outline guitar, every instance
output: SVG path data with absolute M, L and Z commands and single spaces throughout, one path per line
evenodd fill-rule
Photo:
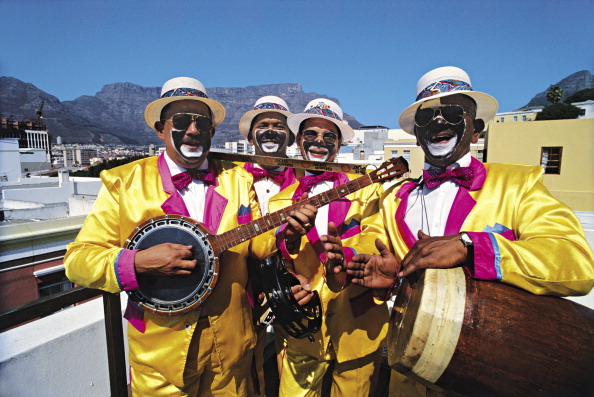
M 178 215 L 164 215 L 152 218 L 137 227 L 126 241 L 126 249 L 145 249 L 162 243 L 171 242 L 193 246 L 194 257 L 197 261 L 197 265 L 190 275 L 162 277 L 142 274 L 138 275 L 139 289 L 127 292 L 131 301 L 143 309 L 159 315 L 179 315 L 199 307 L 209 296 L 216 284 L 219 272 L 219 257 L 226 250 L 282 225 L 292 211 L 296 210 L 308 203 L 318 208 L 346 196 L 374 183 L 384 182 L 401 176 L 408 171 L 408 163 L 401 157 L 385 162 L 377 169 L 367 174 L 320 194 L 299 201 L 285 208 L 266 215 L 218 235 L 211 235 L 203 225 L 193 219 Z

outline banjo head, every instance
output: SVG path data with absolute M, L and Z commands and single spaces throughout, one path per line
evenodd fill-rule
M 219 262 L 208 239 L 208 234 L 203 226 L 192 219 L 178 215 L 165 215 L 152 218 L 139 226 L 126 242 L 126 249 L 145 249 L 163 243 L 173 243 L 193 246 L 193 259 L 197 260 L 196 267 L 190 275 L 168 276 L 138 275 L 139 290 L 128 291 L 130 299 L 144 310 L 163 315 L 178 315 L 194 309 L 201 305 L 210 294 L 218 278 Z

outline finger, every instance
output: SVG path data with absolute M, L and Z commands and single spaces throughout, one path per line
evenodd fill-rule
M 418 231 L 418 236 L 419 240 L 426 239 L 424 238 L 429 238 L 430 236 L 426 234 L 421 230 Z
M 382 256 L 385 256 L 386 253 L 389 252 L 389 251 L 386 245 L 378 238 L 376 238 L 375 243 L 375 245 L 379 252 Z

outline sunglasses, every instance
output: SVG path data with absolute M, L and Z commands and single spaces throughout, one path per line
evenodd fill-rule
M 437 117 L 438 112 L 442 117 L 447 123 L 454 125 L 460 124 L 464 120 L 464 116 L 468 114 L 469 115 L 474 116 L 474 114 L 466 112 L 462 106 L 454 104 L 450 105 L 445 105 L 437 107 L 430 107 L 417 110 L 414 119 L 416 127 L 425 127 L 430 124 L 432 120 Z
M 313 130 L 307 129 L 309 130 L 304 130 L 302 134 L 305 141 L 314 142 L 317 138 L 317 137 L 321 135 L 323 140 L 326 144 L 333 144 L 337 141 L 338 137 L 336 133 L 331 132 L 327 132 L 319 133 Z
M 187 130 L 194 121 L 197 129 L 202 132 L 210 132 L 213 125 L 210 117 L 201 114 L 187 113 L 175 113 L 170 119 L 172 123 L 174 128 L 178 130 Z

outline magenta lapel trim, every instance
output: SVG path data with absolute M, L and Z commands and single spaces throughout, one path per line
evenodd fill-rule
M 405 182 L 400 188 L 397 192 L 395 196 L 400 199 L 400 203 L 398 205 L 395 216 L 396 225 L 406 245 L 410 248 L 414 245 L 417 239 L 406 223 L 404 219 L 408 203 L 408 199 L 411 191 L 415 188 L 416 184 L 413 182 Z
M 162 182 L 163 190 L 170 195 L 161 206 L 161 207 L 165 214 L 176 214 L 189 217 L 190 216 L 182 197 L 174 186 L 171 179 L 171 174 L 168 167 L 163 153 L 159 156 L 158 163 L 158 167 Z
M 340 233 L 341 229 L 352 203 L 346 198 L 342 198 L 329 204 L 329 214 L 328 221 L 334 223 Z M 334 182 L 333 186 L 334 188 L 348 182 L 349 178 L 344 174 L 338 174 L 338 178 Z
M 214 186 L 208 186 L 208 187 L 205 199 L 204 226 L 208 229 L 210 233 L 215 234 L 217 233 L 224 212 L 228 202 L 228 200 L 215 190 Z M 218 185 L 218 176 L 216 185 Z

